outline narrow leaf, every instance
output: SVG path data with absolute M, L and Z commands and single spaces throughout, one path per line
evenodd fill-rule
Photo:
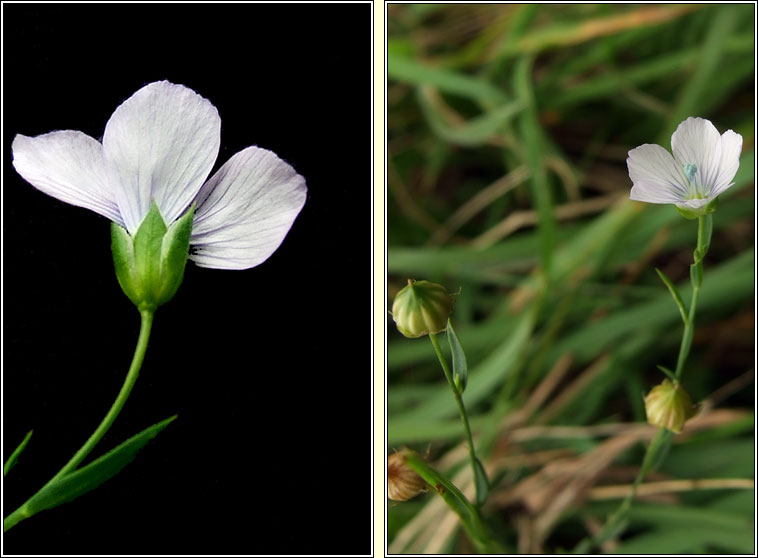
M 477 505 L 481 507 L 486 500 L 489 490 L 489 483 L 486 472 L 481 461 L 476 457 L 474 463 L 475 482 Z
M 675 286 L 660 269 L 656 267 L 655 270 L 661 279 L 668 288 L 680 312 L 683 321 L 686 326 L 688 322 L 688 313 L 686 309 L 682 299 Z
M 34 430 L 30 430 L 26 435 L 24 439 L 14 451 L 4 465 L 4 477 L 10 471 L 15 464 L 18 458 L 28 443 Z
M 115 475 L 136 457 L 137 452 L 178 416 L 175 415 L 144 430 L 89 464 L 48 484 L 28 500 L 24 505 L 27 516 L 49 509 L 70 501 L 95 488 Z
M 499 107 L 471 119 L 457 126 L 449 124 L 445 119 L 431 90 L 422 86 L 417 92 L 417 98 L 421 109 L 432 131 L 441 138 L 451 143 L 466 146 L 475 146 L 482 145 L 501 132 L 504 127 L 517 113 L 523 109 L 523 104 L 519 101 L 511 101 Z
M 411 59 L 393 54 L 387 54 L 387 65 L 388 79 L 415 85 L 433 85 L 445 92 L 466 97 L 484 103 L 489 102 L 499 104 L 507 101 L 506 95 L 498 88 L 486 81 L 447 69 L 429 66 Z
M 462 347 L 449 319 L 448 318 L 447 329 L 447 336 L 451 350 L 453 367 L 453 375 L 455 386 L 460 395 L 464 392 L 467 384 L 467 363 L 465 354 Z
M 674 373 L 669 369 L 661 365 L 656 365 L 658 369 L 662 371 L 672 382 L 677 383 L 678 383 L 678 381 Z
M 419 456 L 414 452 L 406 450 L 405 455 L 407 464 L 436 490 L 451 510 L 458 515 L 465 529 L 472 538 L 480 542 L 484 541 L 488 538 L 485 529 L 477 511 L 463 494 L 448 478 L 431 467 Z

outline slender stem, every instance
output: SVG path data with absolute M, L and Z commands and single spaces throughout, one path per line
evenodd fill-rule
M 467 414 L 461 395 L 455 385 L 449 366 L 443 355 L 435 333 L 428 334 L 449 385 L 452 391 L 458 407 L 460 415 L 464 425 L 474 478 L 476 479 L 477 470 L 475 449 L 472 436 L 469 422 Z
M 71 459 L 53 478 L 44 485 L 40 491 L 46 488 L 60 478 L 74 470 L 88 455 L 105 435 L 121 411 L 130 394 L 139 374 L 140 369 L 144 359 L 152 326 L 154 311 L 141 309 L 141 326 L 138 341 L 130 367 L 123 385 L 116 399 L 108 412 L 95 431 Z M 4 519 L 4 531 L 6 531 L 24 519 L 33 515 L 26 507 L 26 502 Z
M 576 554 L 586 554 L 596 545 L 600 544 L 624 529 L 627 516 L 633 500 L 636 496 L 638 487 L 650 470 L 664 459 L 668 451 L 673 433 L 664 428 L 660 428 L 647 449 L 640 470 L 629 492 L 617 510 L 610 516 L 601 530 L 595 537 L 583 539 L 572 551 Z M 705 215 L 698 218 L 697 246 L 694 252 L 694 262 L 691 266 L 692 298 L 685 320 L 685 325 L 674 375 L 678 382 L 681 378 L 682 372 L 691 347 L 695 324 L 695 318 L 699 293 L 703 275 L 703 261 L 710 244 L 712 228 L 712 215 Z
M 712 215 L 707 215 L 698 217 L 697 247 L 694 253 L 694 262 L 691 266 L 692 297 L 683 334 L 675 372 L 674 374 L 677 380 L 681 379 L 682 372 L 691 347 L 692 339 L 694 334 L 696 310 L 703 274 L 703 260 L 709 247 L 712 227 Z
M 572 550 L 572 554 L 588 554 L 594 546 L 598 546 L 610 538 L 618 534 L 625 526 L 629 510 L 636 496 L 638 487 L 655 463 L 661 459 L 662 451 L 666 451 L 672 434 L 664 428 L 660 428 L 646 450 L 642 465 L 635 480 L 625 498 L 617 509 L 608 519 L 599 533 L 593 537 L 584 539 Z
M 680 349 L 674 374 L 676 380 L 680 380 L 685 363 L 690 350 L 694 331 L 694 322 L 698 298 L 700 287 L 693 284 L 692 298 L 680 346 Z

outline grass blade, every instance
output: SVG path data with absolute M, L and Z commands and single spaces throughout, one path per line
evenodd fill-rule
M 15 464 L 18 458 L 25 448 L 29 441 L 34 430 L 30 430 L 26 435 L 24 439 L 14 451 L 4 465 L 4 477 L 10 471 Z

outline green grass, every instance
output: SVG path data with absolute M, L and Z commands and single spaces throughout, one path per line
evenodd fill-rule
M 696 242 L 697 222 L 683 220 L 672 207 L 629 202 L 630 183 L 625 162 L 627 151 L 644 143 L 658 143 L 670 150 L 671 133 L 688 115 L 709 118 L 722 133 L 730 127 L 744 136 L 743 151 L 735 185 L 720 198 L 699 301 L 694 343 L 682 380 L 695 401 L 717 397 L 708 425 L 677 437 L 656 479 L 752 478 L 754 467 L 753 384 L 746 373 L 752 370 L 754 349 L 754 196 L 753 5 L 619 5 L 390 5 L 388 9 L 388 304 L 409 278 L 437 281 L 459 295 L 452 319 L 468 359 L 469 379 L 464 398 L 482 459 L 497 469 L 485 515 L 502 536 L 501 545 L 515 552 L 568 552 L 589 534 L 592 521 L 602 523 L 620 501 L 596 501 L 587 495 L 593 486 L 630 483 L 642 460 L 646 440 L 640 439 L 613 453 L 601 470 L 558 510 L 560 485 L 543 484 L 524 499 L 507 500 L 514 488 L 583 458 L 595 460 L 645 420 L 641 396 L 664 378 L 655 365 L 674 367 L 682 333 L 680 312 L 653 268 L 664 270 L 688 305 L 691 293 L 688 268 Z M 402 338 L 388 317 L 388 448 L 409 446 L 424 454 L 443 475 L 465 475 L 465 458 L 452 459 L 464 435 L 455 404 L 427 340 Z M 615 553 L 752 553 L 752 490 L 698 490 L 669 495 L 665 505 L 642 501 L 633 503 L 628 525 L 602 549 Z M 409 502 L 388 506 L 390 553 L 469 552 L 476 550 L 459 526 L 435 539 L 423 530 L 438 526 L 442 514 L 424 523 L 413 519 L 429 513 L 439 496 L 432 491 Z M 562 360 L 570 358 L 562 376 L 536 407 L 527 404 Z M 534 461 L 509 465 L 508 459 L 525 453 Z

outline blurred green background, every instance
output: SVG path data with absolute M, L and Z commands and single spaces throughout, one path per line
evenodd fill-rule
M 699 302 L 696 335 L 682 382 L 702 411 L 675 440 L 665 464 L 645 482 L 679 481 L 676 491 L 664 490 L 636 500 L 627 529 L 594 551 L 613 553 L 754 553 L 754 496 L 752 488 L 701 488 L 683 481 L 697 479 L 750 481 L 754 475 L 754 5 L 463 5 L 388 5 L 387 178 L 388 303 L 409 278 L 433 280 L 460 294 L 452 318 L 468 357 L 470 376 L 464 398 L 493 487 L 484 511 L 511 553 L 570 551 L 581 539 L 596 532 L 634 478 L 653 429 L 646 426 L 642 395 L 663 379 L 655 364 L 674 367 L 683 330 L 677 308 L 653 269 L 659 266 L 678 286 L 687 303 L 690 295 L 689 272 L 698 224 L 682 219 L 672 207 L 630 202 L 626 152 L 642 143 L 658 143 L 670 151 L 671 132 L 688 116 L 707 117 L 722 133 L 730 128 L 743 135 L 743 151 L 735 185 L 721 197 Z M 453 400 L 428 340 L 403 338 L 388 317 L 388 448 L 413 447 L 471 494 L 462 429 Z M 434 492 L 387 507 L 390 553 L 471 552 L 472 547 Z

